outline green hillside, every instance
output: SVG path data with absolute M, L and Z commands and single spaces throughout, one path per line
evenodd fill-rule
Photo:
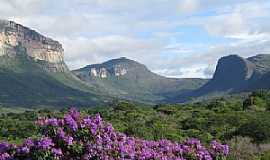
M 101 64 L 96 64 L 87 66 L 83 68 L 73 71 L 74 74 L 78 76 L 81 80 L 89 84 L 107 92 L 114 96 L 126 99 L 147 103 L 157 104 L 163 102 L 167 99 L 176 95 L 177 94 L 182 93 L 199 88 L 208 81 L 205 79 L 194 78 L 186 79 L 169 78 L 161 76 L 152 72 L 144 65 L 132 60 L 125 58 L 119 58 L 110 60 Z M 106 77 L 104 78 L 91 75 L 91 69 L 95 69 L 98 73 L 103 71 L 104 77 L 106 69 Z M 118 76 L 120 75 L 122 70 L 123 75 Z
M 81 106 L 96 105 L 101 104 L 105 102 L 104 96 L 96 94 L 98 93 L 96 91 L 94 95 L 94 90 L 87 85 L 81 82 L 73 76 L 70 72 L 62 73 L 57 72 L 53 73 L 45 71 L 40 64 L 35 62 L 28 57 L 23 55 L 12 57 L 3 56 L 0 60 L 0 101 L 2 105 L 13 106 L 33 107 L 44 106 L 56 107 L 61 106 L 68 106 L 72 105 Z

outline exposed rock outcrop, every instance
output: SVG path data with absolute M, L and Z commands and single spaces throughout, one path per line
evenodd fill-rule
M 45 68 L 51 71 L 56 72 L 64 72 L 68 70 L 64 62 L 64 51 L 61 44 L 58 42 L 44 36 L 40 34 L 35 31 L 14 22 L 4 20 L 0 20 L 0 56 L 6 55 L 10 57 L 15 56 L 19 54 L 27 54 L 27 56 L 32 57 L 36 61 L 42 61 L 47 63 L 43 63 Z M 20 49 L 20 52 L 17 50 Z
M 259 55 L 247 58 L 243 58 L 237 55 L 228 55 L 230 56 L 223 57 L 219 59 L 213 78 L 209 82 L 199 89 L 192 93 L 193 96 L 200 96 L 218 92 L 229 93 L 233 92 L 235 93 L 245 91 L 249 91 L 259 89 L 268 88 L 269 81 L 267 81 L 269 75 L 265 74 L 270 72 L 270 55 Z
M 109 73 L 112 76 L 118 77 L 123 76 L 126 74 L 127 74 L 127 69 L 123 67 L 120 65 L 115 65 L 112 70 L 114 71 L 109 71 L 105 68 L 104 67 L 100 68 L 90 68 L 89 73 L 90 76 L 93 77 L 100 78 L 104 79 L 108 77 Z
M 253 64 L 247 60 L 239 56 L 235 55 L 229 55 L 231 56 L 222 57 L 218 62 L 218 66 L 217 64 L 215 75 L 214 73 L 213 81 L 222 81 L 225 83 L 235 83 L 235 85 L 241 85 L 238 83 L 242 83 L 242 82 L 251 78 L 254 72 L 255 67 L 254 64 Z
M 106 68 L 101 68 L 100 71 L 100 77 L 103 78 L 107 78 L 107 72 Z
M 100 64 L 96 64 L 87 66 L 85 69 L 88 70 L 89 74 L 88 75 L 93 78 L 98 78 L 105 79 L 109 77 L 109 76 L 116 77 L 121 77 L 125 76 L 128 72 L 128 68 L 131 66 L 128 66 L 130 62 L 135 63 L 131 61 L 124 58 L 119 58 L 121 59 L 116 59 L 112 61 L 118 61 L 111 63 L 110 61 L 106 63 Z
M 199 79 L 186 79 L 168 78 L 157 74 L 152 72 L 144 65 L 140 63 L 133 60 L 122 57 L 121 58 L 113 59 L 100 64 L 95 64 L 84 67 L 73 71 L 74 74 L 83 81 L 101 90 L 116 96 L 119 98 L 149 103 L 162 103 L 168 100 L 176 94 L 186 92 L 192 90 L 197 89 L 207 82 L 207 80 Z
M 256 71 L 260 74 L 264 74 L 270 71 L 270 55 L 268 54 L 261 54 L 254 56 L 247 58 L 247 60 L 251 62 L 255 65 L 256 69 Z
M 114 75 L 118 77 L 121 76 L 125 76 L 123 75 L 127 74 L 127 69 L 120 65 L 115 65 L 114 70 Z
M 91 77 L 98 77 L 99 76 L 98 72 L 96 68 L 91 68 L 89 74 Z
M 97 78 L 101 78 L 104 79 L 108 77 L 108 73 L 106 68 L 90 68 L 89 75 L 89 76 Z

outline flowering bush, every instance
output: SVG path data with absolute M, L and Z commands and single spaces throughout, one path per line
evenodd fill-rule
M 168 140 L 152 141 L 148 141 L 128 136 L 124 134 L 117 132 L 113 129 L 112 125 L 103 121 L 102 120 L 99 114 L 93 117 L 86 116 L 86 117 L 81 116 L 79 112 L 72 108 L 64 117 L 63 119 L 49 118 L 43 118 L 38 120 L 36 123 L 42 127 L 42 138 L 38 139 L 26 139 L 24 143 L 18 146 L 4 142 L 0 143 L 0 160 L 20 160 L 24 159 L 41 160 L 104 160 L 220 160 L 225 159 L 229 151 L 229 147 L 216 141 L 212 141 L 208 148 L 204 147 L 198 139 L 190 139 L 182 144 L 173 142 Z

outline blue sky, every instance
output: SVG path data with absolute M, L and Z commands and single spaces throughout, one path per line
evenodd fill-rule
M 34 29 L 62 43 L 65 50 L 65 59 L 68 65 L 72 70 L 89 64 L 98 63 L 114 58 L 125 57 L 136 60 L 146 65 L 153 71 L 162 75 L 172 77 L 195 77 L 210 78 L 214 71 L 218 58 L 231 54 L 238 54 L 245 57 L 263 53 L 270 54 L 270 1 L 262 0 L 146 0 L 63 0 L 0 0 L 0 18 L 12 20 Z

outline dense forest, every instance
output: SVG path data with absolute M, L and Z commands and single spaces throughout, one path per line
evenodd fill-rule
M 111 123 L 116 130 L 126 134 L 126 135 L 141 138 L 148 140 L 155 140 L 166 139 L 178 142 L 182 142 L 191 137 L 200 139 L 203 144 L 207 144 L 214 139 L 217 139 L 224 143 L 227 143 L 230 147 L 230 154 L 228 159 L 237 159 L 252 160 L 257 159 L 266 160 L 270 159 L 270 91 L 261 90 L 249 94 L 246 98 L 235 97 L 227 98 L 219 98 L 207 101 L 187 104 L 172 104 L 149 106 L 142 105 L 129 102 L 120 102 L 116 101 L 107 106 L 91 108 L 81 108 L 80 111 L 83 115 L 94 115 L 99 113 L 104 120 Z M 41 136 L 41 129 L 34 124 L 41 117 L 63 117 L 69 108 L 58 110 L 47 109 L 35 110 L 28 110 L 8 109 L 1 107 L 2 113 L 0 117 L 0 136 L 1 140 L 13 143 L 20 144 L 25 138 L 30 137 L 36 138 Z

